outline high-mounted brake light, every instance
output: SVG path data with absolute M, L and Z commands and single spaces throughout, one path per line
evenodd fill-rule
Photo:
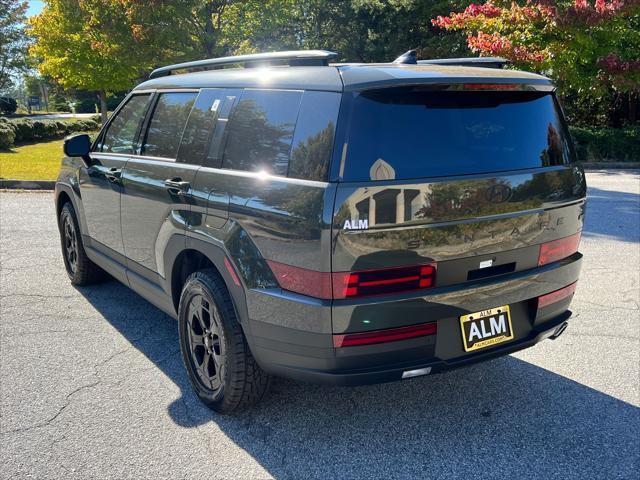
M 542 244 L 540 247 L 538 266 L 542 266 L 569 257 L 578 251 L 581 235 L 581 231 L 575 234 L 570 236 Z
M 542 308 L 557 302 L 566 298 L 574 294 L 575 290 L 576 290 L 577 282 L 573 283 L 563 288 L 542 296 L 538 297 L 538 308 Z
M 437 323 L 433 322 L 419 325 L 359 333 L 333 335 L 333 343 L 335 348 L 368 345 L 396 341 L 437 334 Z
M 269 260 L 267 262 L 272 270 L 279 284 L 283 289 L 321 299 L 339 299 L 396 293 L 429 288 L 435 285 L 436 264 L 428 264 L 349 272 L 336 272 L 332 274 L 293 266 Z
M 522 85 L 518 84 L 513 84 L 503 83 L 505 84 L 497 83 L 466 83 L 462 85 L 464 90 L 483 91 L 496 91 L 513 90 L 517 90 L 522 89 Z

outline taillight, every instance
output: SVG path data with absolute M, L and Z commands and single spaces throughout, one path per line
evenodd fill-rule
M 437 322 L 418 325 L 367 332 L 348 334 L 341 334 L 333 335 L 333 343 L 335 348 L 339 348 L 353 346 L 358 346 L 382 343 L 409 339 L 424 336 L 433 335 L 437 333 Z
M 538 308 L 542 308 L 562 300 L 574 294 L 576 289 L 577 283 L 573 283 L 563 288 L 542 296 L 538 297 Z
M 327 272 L 322 272 L 289 265 L 269 260 L 267 262 L 274 274 L 279 284 L 283 289 L 309 296 L 324 299 L 331 299 L 331 273 Z
M 435 282 L 436 268 L 435 264 L 427 264 L 404 267 L 348 272 L 333 273 L 333 297 L 337 299 L 396 293 L 433 287 Z
M 269 260 L 267 261 L 279 284 L 283 289 L 321 299 L 339 299 L 396 293 L 429 288 L 435 285 L 436 264 L 429 264 L 350 272 L 337 272 L 332 274 L 293 266 Z
M 577 252 L 579 246 L 581 235 L 581 231 L 575 234 L 570 236 L 542 244 L 540 247 L 538 266 L 545 265 L 568 257 Z

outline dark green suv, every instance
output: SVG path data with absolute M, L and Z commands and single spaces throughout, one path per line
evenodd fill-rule
M 84 285 L 108 273 L 178 320 L 180 344 L 187 373 L 200 399 L 217 411 L 230 412 L 252 404 L 265 395 L 271 374 L 307 381 L 349 385 L 391 381 L 428 374 L 514 352 L 549 337 L 555 338 L 564 331 L 583 256 L 578 251 L 585 210 L 586 177 L 576 158 L 551 82 L 546 77 L 518 71 L 470 66 L 463 59 L 456 65 L 435 65 L 413 59 L 388 64 L 330 64 L 331 52 L 303 51 L 230 57 L 159 68 L 126 98 L 91 145 L 86 134 L 67 139 L 55 196 L 65 264 L 73 284 Z

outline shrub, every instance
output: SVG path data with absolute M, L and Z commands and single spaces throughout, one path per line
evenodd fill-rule
M 17 103 L 15 99 L 8 97 L 0 97 L 0 111 L 1 111 L 6 114 L 14 114 L 17 109 Z
M 99 129 L 99 124 L 92 119 L 88 119 L 76 121 L 50 120 L 33 120 L 26 118 L 9 120 L 0 116 L 0 128 L 11 130 L 13 134 L 11 144 L 15 142 L 27 142 L 37 140 L 41 140 L 61 137 L 73 132 L 90 131 Z
M 11 122 L 16 135 L 15 142 L 26 142 L 34 140 L 33 127 L 33 122 L 28 119 L 21 119 L 19 120 L 15 120 Z
M 13 128 L 5 123 L 0 123 L 0 149 L 9 149 L 13 144 L 15 139 L 15 135 Z
M 33 137 L 37 139 L 41 139 L 45 137 L 46 135 L 45 122 L 40 120 L 35 120 L 32 124 Z
M 601 161 L 640 161 L 640 127 L 628 127 L 620 129 L 608 128 L 594 128 L 572 127 L 570 129 L 579 159 L 586 162 Z

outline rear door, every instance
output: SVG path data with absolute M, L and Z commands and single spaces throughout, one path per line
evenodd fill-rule
M 202 90 L 198 97 L 184 134 L 179 156 L 181 162 L 194 163 L 204 166 L 199 171 L 194 183 L 193 191 L 192 222 L 195 226 L 203 222 L 214 228 L 221 228 L 226 223 L 229 213 L 229 202 L 230 196 L 228 179 L 219 171 L 222 161 L 222 156 L 227 134 L 227 125 L 229 117 L 241 94 L 242 89 L 232 89 L 213 88 Z
M 155 94 L 152 106 L 139 141 L 139 155 L 130 158 L 122 174 L 122 200 L 121 204 L 122 236 L 129 270 L 154 282 L 164 277 L 163 262 L 164 248 L 174 233 L 183 233 L 187 216 L 190 209 L 192 184 L 199 166 L 176 162 L 179 146 L 185 126 L 198 92 L 194 91 L 163 91 Z
M 483 90 L 481 85 L 471 90 L 413 87 L 385 89 L 355 93 L 351 97 L 349 133 L 344 146 L 333 223 L 334 244 L 332 270 L 337 273 L 438 262 L 436 286 L 447 286 L 537 267 L 539 244 L 581 231 L 585 185 L 582 169 L 575 162 L 564 124 L 552 93 L 513 88 Z

